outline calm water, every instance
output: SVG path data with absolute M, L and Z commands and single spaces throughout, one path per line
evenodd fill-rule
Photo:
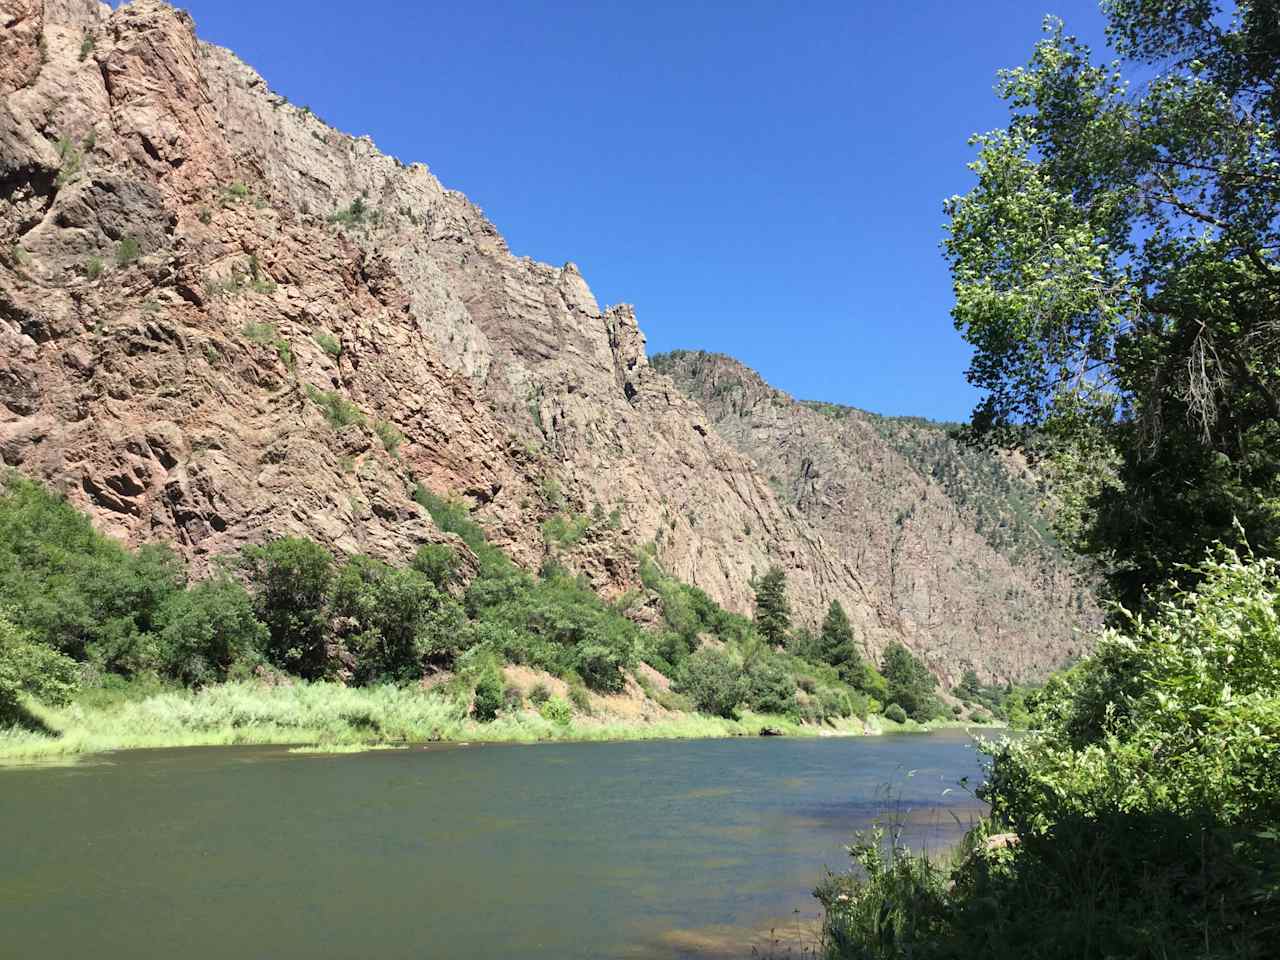
M 118 754 L 87 766 L 0 770 L 0 953 L 12 957 L 175 958 L 628 958 L 706 956 L 717 946 L 746 957 L 755 933 L 789 917 L 817 915 L 810 892 L 826 867 L 845 867 L 844 843 L 883 808 L 883 787 L 891 783 L 917 840 L 943 846 L 958 834 L 951 813 L 968 823 L 975 802 L 961 790 L 944 791 L 979 772 L 976 755 L 964 734 L 816 740 L 756 739 L 680 742 L 453 747 L 339 756 L 301 756 L 276 748 L 215 748 Z

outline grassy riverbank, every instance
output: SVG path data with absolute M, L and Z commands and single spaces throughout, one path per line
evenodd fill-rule
M 502 712 L 490 723 L 468 718 L 466 704 L 443 693 L 390 685 L 355 688 L 321 682 L 282 685 L 244 682 L 213 685 L 197 691 L 181 689 L 126 690 L 114 696 L 88 695 L 62 708 L 31 704 L 28 709 L 35 724 L 0 731 L 0 762 L 72 756 L 124 749 L 237 744 L 292 744 L 336 748 L 451 741 L 607 740 L 757 736 L 765 729 L 791 736 L 849 735 L 910 728 L 873 718 L 866 725 L 855 719 L 819 725 L 798 723 L 785 717 L 745 712 L 737 720 L 674 711 L 646 719 L 575 715 L 563 723 L 548 719 L 530 707 Z M 46 732 L 29 728 L 42 725 Z

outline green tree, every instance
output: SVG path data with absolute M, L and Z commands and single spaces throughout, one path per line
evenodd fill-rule
M 419 548 L 413 559 L 411 566 L 426 577 L 435 587 L 441 590 L 447 589 L 456 582 L 458 575 L 459 560 L 453 547 L 446 544 L 427 544 Z
M 230 667 L 238 661 L 249 662 L 259 659 L 269 640 L 268 628 L 256 617 L 252 599 L 241 585 L 228 577 L 219 577 L 194 585 L 172 596 L 162 614 L 163 627 L 160 633 L 160 645 L 166 673 L 188 684 L 199 685 L 224 680 Z
M 95 531 L 87 517 L 39 484 L 11 472 L 0 478 L 0 603 L 11 610 L 17 626 L 30 631 L 36 640 L 79 660 L 92 659 L 109 669 L 125 672 L 158 668 L 155 634 L 161 612 L 170 597 L 181 588 L 183 576 L 177 558 L 163 546 L 146 546 L 133 553 Z
M 743 695 L 742 667 L 726 652 L 710 647 L 702 647 L 688 656 L 681 664 L 673 685 L 676 691 L 689 696 L 698 710 L 715 716 L 732 717 Z
M 851 624 L 839 601 L 833 600 L 823 621 L 818 640 L 819 654 L 822 661 L 836 668 L 841 680 L 861 689 L 865 680 L 865 666 L 859 653 Z
M 900 705 L 910 717 L 919 721 L 929 720 L 939 713 L 939 705 L 934 692 L 937 682 L 922 662 L 900 643 L 892 641 L 885 650 L 881 672 L 887 684 L 886 700 Z
M 777 646 L 785 643 L 790 624 L 790 607 L 786 594 L 786 573 L 781 567 L 773 566 L 754 583 L 756 604 L 755 623 L 761 635 L 770 645 Z
M 28 696 L 52 705 L 59 705 L 69 700 L 76 688 L 78 681 L 77 665 L 73 660 L 36 640 L 33 634 L 16 626 L 12 620 L 10 611 L 0 610 L 0 727 L 24 720 L 23 698 Z
M 793 716 L 797 711 L 796 680 L 777 657 L 764 656 L 756 659 L 744 673 L 741 680 L 741 696 L 751 709 L 758 712 Z
M 955 695 L 966 701 L 979 701 L 982 695 L 982 689 L 976 672 L 973 668 L 969 668 L 964 671 L 960 682 L 955 689 Z
M 1112 593 L 1127 603 L 1139 603 L 1144 588 L 1174 575 L 1186 582 L 1209 542 L 1248 543 L 1268 554 L 1280 546 L 1280 300 L 1280 96 L 1280 22 L 1271 3 L 1222 5 L 1208 0 L 1107 0 L 1108 38 L 1122 59 L 1110 65 L 1095 63 L 1090 50 L 1051 18 L 1028 66 L 1000 73 L 999 90 L 1012 111 L 1008 128 L 977 137 L 976 186 L 966 195 L 948 200 L 949 235 L 944 245 L 955 279 L 957 327 L 976 350 L 968 379 L 985 392 L 971 423 L 974 438 L 1026 447 L 1061 464 L 1062 499 L 1073 511 L 1080 546 L 1109 562 Z
M 333 621 L 349 656 L 354 658 L 353 673 L 358 682 L 413 680 L 421 676 L 425 662 L 431 658 L 447 661 L 457 652 L 459 640 L 466 633 L 466 618 L 461 606 L 415 566 L 400 570 L 383 562 L 359 555 L 350 558 L 337 574 L 333 584 L 331 606 Z
M 330 637 L 330 593 L 334 579 L 334 561 L 328 551 L 315 542 L 300 538 L 282 538 L 260 546 L 250 546 L 243 551 L 242 563 L 249 580 L 257 615 L 270 632 L 266 653 L 275 665 L 308 679 L 322 678 L 329 666 L 328 645 Z

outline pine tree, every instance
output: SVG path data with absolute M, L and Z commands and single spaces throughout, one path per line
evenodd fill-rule
M 790 625 L 790 607 L 786 595 L 786 574 L 780 567 L 774 566 L 755 582 L 756 606 L 755 623 L 762 637 L 771 645 L 777 646 L 784 644 Z
M 833 600 L 823 622 L 819 639 L 820 656 L 824 662 L 836 668 L 842 680 L 855 686 L 860 686 L 865 677 L 864 665 L 858 651 L 852 627 L 848 618 L 839 601 Z
M 921 661 L 899 642 L 891 642 L 885 650 L 882 672 L 887 684 L 887 695 L 890 702 L 899 704 L 912 718 L 921 721 L 929 720 L 937 713 L 939 705 L 934 693 L 937 681 Z

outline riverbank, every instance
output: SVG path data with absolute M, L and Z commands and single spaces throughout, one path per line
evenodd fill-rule
M 255 682 L 217 684 L 200 689 L 125 690 L 111 697 L 96 692 L 59 709 L 30 703 L 31 725 L 0 730 L 0 763 L 72 757 L 118 750 L 200 746 L 270 744 L 309 746 L 332 751 L 449 741 L 493 742 L 581 741 L 721 738 L 772 734 L 805 737 L 870 735 L 964 726 L 955 722 L 896 724 L 879 716 L 806 724 L 786 717 L 745 712 L 737 720 L 664 710 L 641 716 L 575 713 L 566 720 L 547 719 L 532 705 L 506 710 L 487 723 L 468 718 L 466 704 L 447 694 L 413 687 L 381 686 L 355 688 L 323 682 L 277 685 Z

